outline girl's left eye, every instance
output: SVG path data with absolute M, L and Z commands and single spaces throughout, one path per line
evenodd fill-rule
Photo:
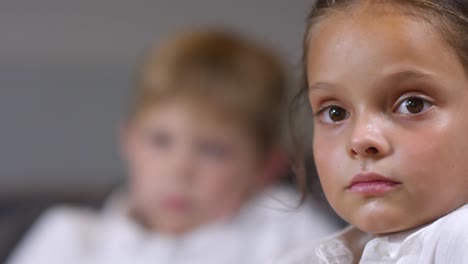
M 412 97 L 404 100 L 399 104 L 397 109 L 396 110 L 397 113 L 408 115 L 414 115 L 422 113 L 428 110 L 433 104 L 422 98 L 416 97 Z

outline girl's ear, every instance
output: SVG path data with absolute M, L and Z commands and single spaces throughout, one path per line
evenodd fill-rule
M 258 189 L 262 189 L 271 185 L 275 183 L 282 177 L 283 177 L 286 172 L 288 167 L 289 161 L 286 154 L 284 150 L 279 147 L 275 147 L 268 152 L 262 168 L 262 172 L 259 178 L 258 185 L 257 184 Z

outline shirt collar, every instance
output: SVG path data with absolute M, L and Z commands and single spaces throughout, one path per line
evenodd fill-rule
M 363 250 L 367 242 L 372 239 L 373 236 L 367 233 L 363 232 L 352 226 L 350 226 L 339 232 L 324 240 L 316 250 L 316 254 L 322 263 L 338 263 L 349 264 L 353 263 L 353 259 L 356 257 L 359 258 L 360 254 Z
M 316 254 L 322 263 L 333 263 L 352 264 L 355 257 L 361 260 L 377 260 L 385 258 L 394 258 L 400 255 L 406 254 L 408 250 L 418 252 L 421 246 L 419 237 L 423 231 L 424 227 L 421 227 L 398 233 L 379 237 L 363 232 L 352 226 L 350 226 L 327 239 L 324 240 L 316 250 Z

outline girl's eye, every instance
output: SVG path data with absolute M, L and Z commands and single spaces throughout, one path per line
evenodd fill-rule
M 398 113 L 409 115 L 413 115 L 421 113 L 427 111 L 432 105 L 431 103 L 426 100 L 416 97 L 412 97 L 414 98 L 408 98 L 401 102 L 396 111 Z
M 323 122 L 328 123 L 337 123 L 342 121 L 348 118 L 349 117 L 349 113 L 343 108 L 338 106 L 329 106 L 319 111 L 319 113 L 320 117 Z

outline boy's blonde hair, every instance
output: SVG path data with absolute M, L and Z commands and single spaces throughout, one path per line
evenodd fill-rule
M 152 52 L 143 66 L 135 92 L 136 92 L 131 111 L 131 118 L 137 116 L 149 106 L 153 106 L 161 101 L 179 97 L 207 106 L 215 113 L 225 114 L 226 116 L 243 122 L 264 150 L 273 145 L 280 129 L 282 100 L 285 93 L 287 82 L 285 72 L 277 58 L 265 49 L 229 33 L 216 31 L 194 31 L 182 34 L 171 39 Z

